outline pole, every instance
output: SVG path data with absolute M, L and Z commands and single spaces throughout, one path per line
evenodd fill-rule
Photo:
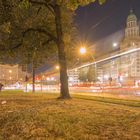
M 94 66 L 95 68 L 94 77 L 95 75 L 95 82 L 96 84 L 96 80 L 97 78 L 96 77 L 97 75 L 96 70 L 97 72 L 97 66 L 96 61 Z M 91 54 L 91 56 L 93 60 L 94 61 L 95 61 L 95 57 Z
M 26 87 L 25 91 L 28 92 L 27 81 L 28 83 L 27 71 L 27 63 L 26 65 L 26 72 L 25 77 Z
M 35 59 L 37 48 L 35 47 L 32 60 L 32 91 L 34 94 L 35 90 Z
M 41 74 L 41 93 L 43 90 L 43 86 L 42 88 L 43 84 L 42 73 Z
M 35 90 L 35 74 L 34 61 L 32 64 L 32 91 L 34 94 Z
M 96 70 L 97 66 L 95 62 L 95 84 L 96 82 Z

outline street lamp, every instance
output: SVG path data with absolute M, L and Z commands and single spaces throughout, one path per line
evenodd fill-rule
M 85 47 L 81 47 L 80 50 L 80 54 L 83 55 L 87 53 L 87 49 Z M 94 65 L 95 69 L 95 74 L 94 72 L 95 76 L 95 80 L 96 78 L 96 61 Z M 89 53 L 91 56 L 93 60 L 94 62 L 95 60 L 95 59 L 93 55 L 89 52 Z M 96 80 L 95 81 L 96 83 Z
M 47 81 L 50 81 L 50 79 L 51 78 L 47 77 Z
M 81 47 L 80 50 L 80 54 L 82 54 L 82 55 L 86 53 L 87 51 L 85 47 Z
M 55 67 L 58 71 L 60 69 L 59 65 L 58 65 Z
M 12 70 L 9 70 L 9 73 L 12 73 Z
M 117 47 L 118 45 L 118 43 L 114 42 L 113 45 L 113 47 Z

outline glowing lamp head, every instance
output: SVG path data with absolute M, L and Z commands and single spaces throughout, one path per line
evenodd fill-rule
M 50 79 L 51 78 L 47 77 L 47 81 L 50 81 Z
M 83 47 L 81 48 L 80 49 L 80 54 L 85 54 L 86 53 L 86 49 L 87 48 Z
M 115 41 L 113 44 L 113 47 L 117 47 L 118 45 Z
M 56 68 L 58 70 L 61 68 L 57 65 Z
M 9 73 L 12 73 L 12 70 L 9 70 Z

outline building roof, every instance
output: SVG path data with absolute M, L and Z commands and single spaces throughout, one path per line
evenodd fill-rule
M 127 21 L 132 21 L 137 20 L 137 16 L 134 14 L 133 10 L 130 10 L 130 13 L 127 18 Z

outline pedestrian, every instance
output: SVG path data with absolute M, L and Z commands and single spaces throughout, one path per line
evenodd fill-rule
M 0 84 L 0 93 L 2 89 L 3 85 L 4 86 L 1 82 Z

